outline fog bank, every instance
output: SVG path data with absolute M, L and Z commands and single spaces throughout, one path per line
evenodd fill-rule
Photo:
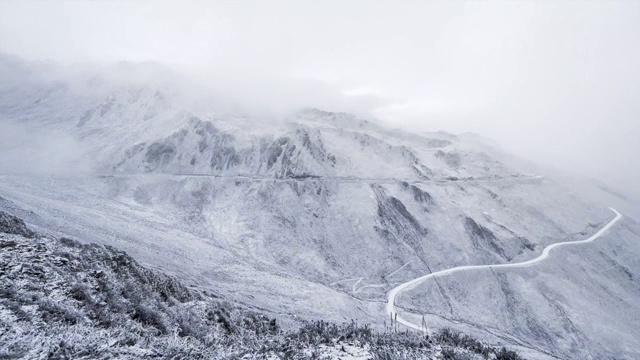
M 0 51 L 33 60 L 51 60 L 76 67 L 78 63 L 157 62 L 188 75 L 206 86 L 278 114 L 304 105 L 374 116 L 409 131 L 444 130 L 458 133 L 472 131 L 495 139 L 507 149 L 534 160 L 597 177 L 639 198 L 640 155 L 640 65 L 640 2 L 623 1 L 561 2 L 296 2 L 247 1 L 243 2 L 111 2 L 0 1 Z

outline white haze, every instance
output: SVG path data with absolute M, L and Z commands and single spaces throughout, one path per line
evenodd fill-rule
M 67 175 L 71 173 L 77 174 L 91 171 L 91 164 L 85 156 L 86 152 L 83 146 L 66 134 L 53 134 L 32 129 L 27 130 L 23 127 L 10 123 L 0 123 L 0 173 L 24 174 L 26 173 Z
M 262 109 L 280 113 L 307 106 L 374 116 L 409 131 L 440 130 L 477 133 L 493 138 L 512 152 L 556 167 L 574 170 L 603 180 L 640 199 L 640 167 L 640 23 L 640 2 L 625 1 L 585 2 L 396 2 L 267 2 L 141 2 L 53 2 L 0 1 L 0 51 L 32 60 L 51 60 L 65 64 L 91 63 L 106 64 L 122 61 L 160 63 L 187 74 L 199 82 Z M 11 138 L 5 130 L 1 142 Z

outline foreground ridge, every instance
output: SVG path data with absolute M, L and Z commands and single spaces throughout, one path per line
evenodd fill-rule
M 475 359 L 522 360 L 515 351 L 483 343 L 467 335 L 447 329 L 431 336 L 410 332 L 400 333 L 379 331 L 353 321 L 341 324 L 319 321 L 296 323 L 291 329 L 282 329 L 277 319 L 225 300 L 217 295 L 183 285 L 180 281 L 161 272 L 146 268 L 124 252 L 112 247 L 43 235 L 29 229 L 22 219 L 0 210 L 0 358 L 26 358 L 86 359 L 105 358 L 132 359 L 245 359 L 265 360 L 286 359 L 400 360 L 405 359 Z

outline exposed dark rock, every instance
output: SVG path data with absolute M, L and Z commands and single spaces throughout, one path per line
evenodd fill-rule
M 304 173 L 302 174 L 292 174 L 288 175 L 288 178 L 295 179 L 313 179 L 318 178 L 320 177 L 316 175 L 306 174 L 308 173 Z
M 428 264 L 423 245 L 425 238 L 429 233 L 427 229 L 423 228 L 417 219 L 410 213 L 399 199 L 387 195 L 383 188 L 377 185 L 372 185 L 378 204 L 377 214 L 382 227 L 375 227 L 376 232 L 387 239 L 394 242 L 405 243 L 411 248 L 417 257 L 428 267 Z
M 158 165 L 170 161 L 174 157 L 176 152 L 176 148 L 174 144 L 167 142 L 155 142 L 148 147 L 145 156 L 145 162 Z
M 226 170 L 240 164 L 241 158 L 234 147 L 230 146 L 221 145 L 220 143 L 216 143 L 214 146 L 213 152 L 210 163 L 212 168 L 215 170 Z
M 411 149 L 405 146 L 401 146 L 402 153 L 404 157 L 408 159 L 408 164 L 413 170 L 419 178 L 424 179 L 428 179 L 432 177 L 433 173 L 431 169 L 424 165 Z
M 464 217 L 464 226 L 472 241 L 475 248 L 481 250 L 490 251 L 508 260 L 509 260 L 505 254 L 503 249 L 498 245 L 499 241 L 493 233 L 488 229 L 480 225 L 473 219 L 469 217 Z
M 28 228 L 22 219 L 14 216 L 3 211 L 0 211 L 0 232 L 5 233 L 19 235 L 23 236 L 27 238 L 34 238 L 38 235 Z
M 401 184 L 405 190 L 410 191 L 413 195 L 415 201 L 427 205 L 433 205 L 435 202 L 432 196 L 427 192 L 421 189 L 416 186 L 403 181 Z
M 313 135 L 313 139 L 310 130 L 304 129 L 297 129 L 296 133 L 298 137 L 302 143 L 303 148 L 306 149 L 317 162 L 323 162 L 328 159 L 328 156 L 321 139 L 316 132 Z M 333 163 L 335 163 L 335 155 L 333 158 Z

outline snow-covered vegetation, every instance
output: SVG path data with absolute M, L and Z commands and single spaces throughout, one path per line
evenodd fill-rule
M 495 349 L 470 338 L 447 330 L 431 338 L 416 333 L 376 332 L 366 325 L 362 326 L 354 323 L 339 325 L 322 322 L 306 323 L 298 329 L 283 331 L 277 321 L 262 314 L 235 306 L 223 300 L 184 286 L 171 277 L 146 269 L 125 253 L 109 246 L 82 244 L 72 239 L 46 237 L 29 230 L 21 219 L 0 210 L 0 339 L 0 358 L 50 358 L 87 359 L 104 358 L 277 359 L 406 359 L 410 358 L 463 359 L 479 358 L 520 359 L 516 354 L 505 349 Z

